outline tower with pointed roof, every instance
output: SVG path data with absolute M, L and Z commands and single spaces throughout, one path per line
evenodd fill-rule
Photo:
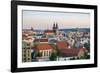
M 55 22 L 53 25 L 53 31 L 55 28 Z
M 35 28 L 31 27 L 31 31 L 35 30 L 33 29 Z
M 58 25 L 56 21 L 56 29 L 58 29 Z
M 58 26 L 57 22 L 53 24 L 53 30 L 55 33 L 56 35 L 58 30 Z

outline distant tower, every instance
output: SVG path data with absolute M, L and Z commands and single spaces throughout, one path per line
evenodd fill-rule
M 55 33 L 56 34 L 57 34 L 58 28 L 58 24 L 57 23 L 55 24 L 54 22 L 53 26 L 53 30 Z
M 58 35 L 59 31 L 58 30 L 59 28 L 57 22 L 56 23 L 56 35 Z
M 56 22 L 56 31 L 58 28 L 58 24 Z
M 53 31 L 55 28 L 55 22 L 53 25 Z
M 31 27 L 31 31 L 35 30 L 33 28 L 33 27 Z

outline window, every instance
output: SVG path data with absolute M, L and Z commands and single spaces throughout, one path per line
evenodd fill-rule
M 26 57 L 25 53 L 23 56 Z
M 29 56 L 30 56 L 29 52 L 28 55 Z
M 49 51 L 49 57 L 51 55 L 51 51 Z
M 26 58 L 24 58 L 24 62 L 26 62 Z
M 27 59 L 30 60 L 30 58 Z
M 48 56 L 48 51 L 46 51 L 46 56 Z
M 46 56 L 46 51 L 44 51 L 44 56 Z
M 28 52 L 29 54 L 29 49 Z

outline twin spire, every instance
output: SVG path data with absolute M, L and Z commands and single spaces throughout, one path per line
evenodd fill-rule
M 53 24 L 53 29 L 58 29 L 58 25 L 57 22 Z

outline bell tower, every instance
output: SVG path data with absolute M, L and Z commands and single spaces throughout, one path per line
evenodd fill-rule
M 56 21 L 56 31 L 58 29 L 58 25 Z
M 55 33 L 56 35 L 58 30 L 58 26 L 57 22 L 53 24 L 53 30 Z

